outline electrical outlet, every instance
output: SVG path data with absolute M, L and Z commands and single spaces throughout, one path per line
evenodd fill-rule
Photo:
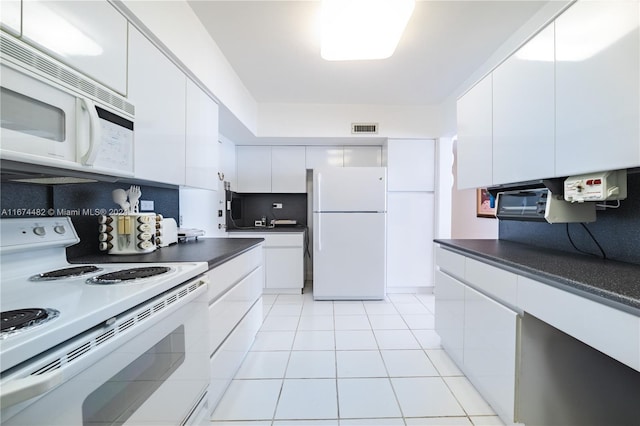
M 154 211 L 154 201 L 152 200 L 140 200 L 140 210 L 143 211 Z
M 223 212 L 222 210 L 218 210 L 218 217 L 222 217 L 223 216 Z
M 283 208 L 283 204 L 281 203 L 273 203 L 272 207 L 274 208 L 272 209 L 281 209 Z

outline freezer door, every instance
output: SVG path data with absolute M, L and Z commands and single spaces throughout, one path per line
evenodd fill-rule
M 382 167 L 348 167 L 346 168 L 328 168 L 314 170 L 313 193 L 314 199 L 313 212 L 386 212 L 386 193 L 387 189 L 386 168 Z
M 313 289 L 314 299 L 319 300 L 377 300 L 384 299 L 386 291 L 386 213 L 314 213 Z

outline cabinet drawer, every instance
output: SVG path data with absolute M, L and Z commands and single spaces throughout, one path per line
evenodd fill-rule
M 517 275 L 488 264 L 473 259 L 467 258 L 465 269 L 465 278 L 468 283 L 490 296 L 495 298 L 512 306 L 517 306 Z
M 219 346 L 227 337 L 249 310 L 255 301 L 261 296 L 263 284 L 263 271 L 261 267 L 256 269 L 233 288 L 209 306 L 209 331 L 210 329 L 209 347 L 210 353 L 214 353 Z
M 208 273 L 210 281 L 208 289 L 208 299 L 209 303 L 214 301 L 229 288 L 263 263 L 263 251 L 262 247 L 257 247 L 209 271 Z
M 263 317 L 262 308 L 262 304 L 258 301 L 250 310 L 230 336 L 212 356 L 210 360 L 210 367 L 211 377 L 209 391 L 208 395 L 210 407 L 215 408 L 235 375 L 255 339 L 256 334 L 261 326 Z
M 463 279 L 465 278 L 465 257 L 461 255 L 445 249 L 440 246 L 437 246 L 436 253 L 436 262 L 440 270 L 446 271 L 449 274 L 457 277 Z

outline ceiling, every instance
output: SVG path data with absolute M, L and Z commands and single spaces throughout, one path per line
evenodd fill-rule
M 331 62 L 321 59 L 317 19 L 320 8 L 320 1 L 248 1 L 190 0 L 189 3 L 257 103 L 371 104 L 378 105 L 438 105 L 457 90 L 499 47 L 511 35 L 549 1 L 485 1 L 481 0 L 467 1 L 417 1 L 413 15 L 394 55 L 386 60 Z

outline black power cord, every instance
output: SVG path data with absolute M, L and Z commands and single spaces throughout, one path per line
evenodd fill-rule
M 592 233 L 588 228 L 585 223 L 580 223 L 581 225 L 586 231 L 594 242 L 598 248 L 601 254 L 602 259 L 608 259 L 602 247 Z M 576 245 L 571 237 L 569 230 L 569 223 L 566 223 L 566 233 L 569 240 L 571 244 L 575 250 L 581 253 L 590 255 L 598 257 L 598 255 L 590 252 L 579 249 Z

